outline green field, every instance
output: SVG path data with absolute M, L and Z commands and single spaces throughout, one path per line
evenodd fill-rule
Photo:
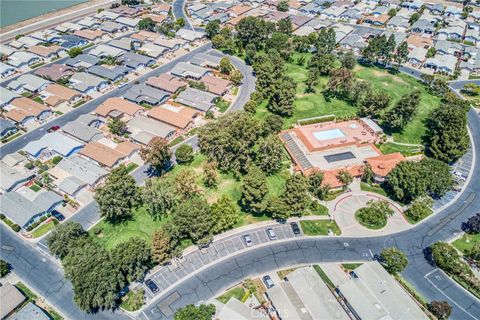
M 325 220 L 301 220 L 300 224 L 304 234 L 308 236 L 328 235 L 329 228 L 336 236 L 341 235 L 341 231 L 335 221 Z
M 376 193 L 386 197 L 388 196 L 385 190 L 380 187 L 381 186 L 373 185 L 369 184 L 362 181 L 361 184 L 361 190 L 364 191 Z
M 399 152 L 404 156 L 407 157 L 420 154 L 423 153 L 423 147 L 415 146 L 406 146 L 394 143 L 388 142 L 386 143 L 378 146 L 380 150 L 381 150 L 383 154 L 388 154 L 392 153 Z
M 462 237 L 454 241 L 452 244 L 456 249 L 463 253 L 468 249 L 471 249 L 475 244 L 480 243 L 480 234 L 464 234 Z
M 50 222 L 42 224 L 42 225 L 32 232 L 32 237 L 35 238 L 42 236 L 54 228 L 58 223 L 59 222 L 55 219 L 54 219 L 50 221 Z
M 370 67 L 357 66 L 355 70 L 358 79 L 364 80 L 370 82 L 374 88 L 385 91 L 392 96 L 392 105 L 401 98 L 400 97 L 417 89 L 421 91 L 421 100 L 418 113 L 402 132 L 393 134 L 395 142 L 418 144 L 422 144 L 422 136 L 426 133 L 425 121 L 429 112 L 440 104 L 440 98 L 432 95 L 427 92 L 425 87 L 415 79 L 404 74 L 400 73 L 394 75 L 383 69 Z M 301 67 L 297 63 L 299 56 L 305 56 L 309 59 L 310 54 L 304 54 L 296 53 L 292 55 L 292 62 L 286 64 L 286 74 L 294 79 L 297 84 L 297 95 L 294 104 L 295 108 L 293 116 L 285 120 L 284 128 L 288 128 L 301 119 L 333 114 L 339 117 L 352 116 L 356 114 L 356 108 L 341 100 L 337 99 L 333 99 L 327 103 L 322 93 L 325 88 L 328 81 L 328 77 L 321 77 L 315 93 L 305 93 L 305 83 L 308 71 L 307 69 L 308 61 Z M 265 118 L 268 114 L 267 103 L 263 102 L 257 109 L 257 117 L 261 119 Z
M 243 296 L 245 295 L 245 291 L 243 287 L 239 286 L 229 290 L 217 298 L 217 300 L 225 304 L 231 299 L 229 298 L 235 297 L 237 300 L 242 301 Z

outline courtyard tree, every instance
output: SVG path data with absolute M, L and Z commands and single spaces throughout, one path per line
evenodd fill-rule
M 428 309 L 437 319 L 442 320 L 448 320 L 450 316 L 452 311 L 451 307 L 447 301 L 440 301 L 434 300 L 427 304 Z
M 137 281 L 142 279 L 145 273 L 151 266 L 151 252 L 149 247 L 144 239 L 137 237 L 133 237 L 119 244 L 112 250 L 111 255 L 114 263 L 120 271 L 123 276 L 126 283 L 129 283 L 133 281 Z
M 252 165 L 249 169 L 243 180 L 243 184 L 241 188 L 241 197 L 240 202 L 246 211 L 254 213 L 260 213 L 264 210 L 265 206 L 265 199 L 268 193 L 267 181 L 265 173 L 256 166 Z
M 138 26 L 139 30 L 144 30 L 153 32 L 154 31 L 155 31 L 156 24 L 151 18 L 147 17 L 148 18 L 144 18 L 139 21 Z
M 380 256 L 380 260 L 382 264 L 388 272 L 394 274 L 402 272 L 408 264 L 408 259 L 404 252 L 395 247 L 390 247 L 382 250 Z
M 123 135 L 127 130 L 127 126 L 126 122 L 118 118 L 113 118 L 113 119 L 109 121 L 107 125 L 111 133 L 117 135 Z
M 277 5 L 277 10 L 281 12 L 287 12 L 289 9 L 289 4 L 288 0 L 280 0 Z
M 345 186 L 347 186 L 353 182 L 353 177 L 348 171 L 344 170 L 340 170 L 337 177 L 340 182 Z
M 166 263 L 171 257 L 171 240 L 169 235 L 162 227 L 161 229 L 155 230 L 152 235 L 152 257 L 157 263 L 162 264 Z
M 400 130 L 404 129 L 406 125 L 410 122 L 417 113 L 421 95 L 418 90 L 414 90 L 414 91 L 405 95 L 396 103 L 394 107 L 387 111 L 384 117 L 383 121 L 385 125 L 394 130 Z
M 219 19 L 215 19 L 208 22 L 205 28 L 205 32 L 208 39 L 212 39 L 214 37 L 219 33 L 220 29 L 221 22 Z
M 148 164 L 154 168 L 157 173 L 162 173 L 170 166 L 171 162 L 172 153 L 168 145 L 168 141 L 161 137 L 155 137 L 150 140 L 147 146 L 140 150 L 140 155 L 143 161 Z
M 174 320 L 193 320 L 191 319 L 200 320 L 211 320 L 214 314 L 216 309 L 212 303 L 207 305 L 203 304 L 197 307 L 193 303 L 177 310 L 174 316 Z
M 215 235 L 216 234 L 229 229 L 232 228 L 239 218 L 239 211 L 237 207 L 233 201 L 227 196 L 223 195 L 219 200 L 212 204 L 211 209 L 213 218 L 215 222 L 212 231 Z
M 418 164 L 413 162 L 403 161 L 398 164 L 387 176 L 387 186 L 395 198 L 403 202 L 407 203 L 420 196 L 424 196 L 426 193 L 426 181 L 421 172 L 417 168 Z
M 229 75 L 230 73 L 234 68 L 229 58 L 227 57 L 223 57 L 220 61 L 219 66 L 220 72 L 224 74 Z
M 190 163 L 193 159 L 193 147 L 188 144 L 182 144 L 176 149 L 175 154 L 176 161 L 180 164 L 186 164 Z
M 62 260 L 70 251 L 78 239 L 84 238 L 88 235 L 83 228 L 82 225 L 77 222 L 71 221 L 65 221 L 67 222 L 57 225 L 51 233 L 47 237 L 47 245 L 49 250 L 52 255 Z
M 285 186 L 285 191 L 283 192 L 282 199 L 285 203 L 289 211 L 289 216 L 301 216 L 307 208 L 310 201 L 307 191 L 308 189 L 308 185 L 305 177 L 301 174 L 292 174 L 287 180 Z
M 329 190 L 328 186 L 323 185 L 324 177 L 324 176 L 323 172 L 319 171 L 315 171 L 314 173 L 308 176 L 308 192 L 315 197 L 320 200 L 325 200 L 326 197 L 329 191 Z
M 282 161 L 284 158 L 284 148 L 277 135 L 273 134 L 260 141 L 256 155 L 256 163 L 259 168 L 268 175 L 278 172 L 282 167 Z
M 176 208 L 173 215 L 173 222 L 178 229 L 182 237 L 190 238 L 194 244 L 204 245 L 208 243 L 212 240 L 212 229 L 215 224 L 210 207 L 204 198 L 200 196 L 195 196 L 180 203 Z
M 113 169 L 107 178 L 104 186 L 96 190 L 95 199 L 99 207 L 100 215 L 108 222 L 114 224 L 130 219 L 132 216 L 132 210 L 139 202 L 139 193 L 134 178 L 128 174 L 126 167 L 123 164 L 118 167 Z
M 172 212 L 179 200 L 177 195 L 175 191 L 174 185 L 171 180 L 163 177 L 157 177 L 155 178 L 147 179 L 145 183 L 145 187 L 142 189 L 143 193 L 143 201 L 147 208 L 149 214 L 155 219 L 159 219 L 164 216 Z

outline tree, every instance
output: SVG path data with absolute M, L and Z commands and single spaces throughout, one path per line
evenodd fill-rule
M 336 34 L 334 29 L 332 28 L 322 28 L 318 34 L 317 41 L 316 40 L 315 46 L 317 50 L 317 54 L 321 55 L 326 54 L 331 54 L 335 48 L 336 46 Z
M 224 74 L 229 75 L 230 73 L 234 68 L 229 58 L 225 57 L 223 57 L 220 61 L 219 65 L 220 71 L 220 72 Z
M 284 149 L 282 144 L 278 137 L 278 136 L 272 134 L 261 141 L 260 141 L 257 153 L 256 154 L 256 163 L 259 168 L 268 175 L 272 174 L 279 171 L 282 167 L 282 160 L 284 157 Z
M 282 198 L 286 205 L 289 211 L 289 216 L 301 216 L 305 210 L 308 206 L 309 202 L 309 198 L 307 193 L 308 187 L 306 180 L 304 176 L 300 174 L 293 174 L 287 179 L 284 192 Z
M 10 267 L 9 263 L 2 259 L 1 261 L 0 259 L 0 278 L 2 278 L 7 275 L 10 271 Z
M 390 128 L 396 130 L 402 130 L 413 118 L 416 114 L 420 101 L 420 93 L 418 90 L 414 90 L 414 91 L 403 96 L 395 105 L 395 106 L 386 112 L 383 122 Z
M 135 6 L 140 4 L 140 0 L 122 0 L 121 3 L 122 5 L 131 6 Z
M 280 132 L 283 126 L 283 119 L 281 116 L 274 114 L 270 114 L 265 118 L 263 128 L 263 136 L 267 136 L 271 134 L 275 134 Z
M 464 85 L 464 86 L 461 90 L 461 92 L 466 94 L 470 96 L 478 96 L 480 93 L 480 86 L 475 83 L 468 83 Z
M 123 135 L 127 130 L 127 123 L 118 118 L 114 118 L 108 122 L 108 126 L 109 130 L 112 134 L 119 135 Z
M 196 244 L 205 244 L 211 241 L 212 237 L 212 229 L 215 224 L 210 207 L 204 198 L 199 196 L 195 196 L 182 202 L 177 206 L 173 215 L 173 222 L 178 228 L 181 235 L 189 238 Z
M 293 25 L 291 19 L 287 17 L 287 18 L 280 19 L 277 24 L 277 31 L 282 34 L 288 35 L 292 35 L 291 34 L 293 30 Z
M 265 40 L 270 36 L 274 29 L 274 23 L 265 20 L 258 17 L 249 16 L 244 18 L 243 18 L 236 24 L 235 29 L 237 33 L 237 38 L 241 46 L 245 48 L 246 45 L 250 44 L 254 44 L 257 46 L 263 46 Z
M 207 161 L 203 167 L 203 182 L 205 186 L 209 188 L 213 188 L 217 186 L 218 182 L 217 165 L 218 164 L 214 161 L 209 161 L 208 163 Z
M 480 243 L 476 243 L 470 248 L 465 249 L 464 256 L 472 260 L 477 266 L 480 261 Z
M 119 290 L 124 287 L 125 283 L 122 275 L 108 252 L 102 247 L 91 240 L 91 238 L 84 238 L 78 241 L 76 246 L 66 255 L 62 261 L 66 278 L 70 280 L 73 286 L 75 304 L 82 310 L 89 312 L 101 309 L 113 309 L 116 305 Z
M 177 148 L 175 152 L 175 156 L 178 163 L 183 164 L 190 163 L 193 159 L 193 147 L 187 144 L 183 144 Z
M 148 212 L 154 219 L 158 219 L 172 212 L 179 200 L 175 192 L 174 186 L 171 180 L 163 177 L 147 179 L 145 187 L 143 189 L 143 200 L 147 208 Z
M 480 213 L 478 213 L 474 216 L 470 217 L 467 221 L 464 226 L 464 231 L 470 234 L 476 234 L 480 233 Z
M 276 219 L 283 220 L 283 221 L 289 218 L 291 213 L 287 205 L 281 197 L 273 196 L 268 199 L 266 207 L 266 213 L 271 216 L 272 219 Z
M 160 264 L 166 263 L 171 257 L 171 240 L 169 234 L 163 229 L 158 229 L 153 232 L 152 237 L 152 256 L 155 261 Z
M 65 221 L 67 222 L 57 225 L 47 238 L 47 245 L 49 250 L 52 255 L 60 259 L 62 259 L 69 253 L 73 246 L 76 240 L 87 237 L 87 234 L 80 223 L 72 221 Z
M 296 89 L 296 83 L 289 77 L 285 76 L 277 81 L 275 85 L 275 91 L 271 96 L 269 101 L 268 108 L 272 113 L 277 114 L 284 117 L 291 117 L 293 114 L 294 107 L 293 103 L 295 99 Z
M 124 242 L 120 243 L 112 250 L 111 255 L 114 263 L 120 271 L 124 278 L 124 281 L 128 283 L 142 279 L 145 273 L 149 268 L 151 264 L 151 253 L 149 247 L 144 239 L 137 237 L 133 237 Z
M 213 36 L 211 40 L 212 40 L 212 44 L 214 48 L 216 48 L 220 50 L 224 50 L 227 46 L 227 39 L 225 39 L 222 35 L 218 34 L 214 36 Z
M 317 77 L 322 76 L 329 75 L 334 68 L 335 62 L 335 56 L 331 54 L 317 54 L 313 55 L 309 62 L 309 73 L 314 73 Z
M 363 168 L 363 172 L 361 177 L 361 181 L 367 183 L 368 183 L 372 182 L 374 178 L 374 174 L 372 168 L 370 164 L 366 163 Z
M 394 274 L 402 272 L 407 266 L 409 261 L 404 252 L 395 247 L 391 247 L 383 249 L 380 255 L 380 260 L 385 268 L 388 272 Z
M 426 57 L 427 58 L 433 58 L 436 54 L 436 48 L 434 47 L 430 47 L 427 52 Z
M 231 70 L 229 80 L 235 85 L 237 86 L 241 84 L 244 77 L 242 73 L 238 70 L 236 69 L 232 71 Z
M 387 185 L 390 191 L 394 196 L 396 198 L 402 202 L 407 203 L 418 197 L 426 194 L 426 182 L 421 172 L 417 168 L 418 164 L 411 162 L 405 161 L 399 163 L 387 176 Z
M 147 17 L 148 18 L 144 18 L 139 21 L 138 26 L 139 30 L 144 30 L 152 32 L 155 31 L 156 24 L 151 18 Z
M 390 207 L 388 202 L 383 200 L 377 201 L 369 200 L 367 203 L 367 207 L 362 208 L 358 210 L 355 215 L 359 222 L 363 225 L 369 228 L 375 229 L 379 229 L 385 226 L 389 217 L 393 215 L 394 211 Z
M 398 11 L 394 8 L 393 8 L 388 11 L 388 15 L 389 17 L 393 17 L 396 16 L 397 12 Z
M 242 193 L 240 201 L 241 205 L 245 208 L 246 211 L 254 213 L 261 213 L 264 209 L 264 202 L 265 198 L 268 193 L 267 181 L 265 173 L 255 166 L 251 166 L 248 171 L 243 180 L 243 184 L 241 188 L 241 193 Z
M 452 189 L 454 182 L 453 176 L 450 172 L 450 167 L 445 163 L 441 161 L 434 159 L 429 158 L 425 158 L 421 160 L 417 169 L 421 171 L 422 176 L 426 179 L 426 190 L 429 195 L 435 198 L 439 198 L 443 196 L 446 192 Z
M 288 61 L 293 51 L 292 41 L 291 36 L 285 33 L 278 32 L 274 32 L 270 38 L 266 41 L 266 47 L 272 49 L 276 50 L 281 56 L 284 60 Z M 291 20 L 287 19 L 285 20 L 289 21 Z
M 118 167 L 113 169 L 107 178 L 104 186 L 96 190 L 95 199 L 99 207 L 100 215 L 108 222 L 114 224 L 130 219 L 132 216 L 132 209 L 139 203 L 138 190 L 134 178 L 128 174 L 126 167 L 123 164 Z
M 428 152 L 436 159 L 443 161 L 447 163 L 451 163 L 457 160 L 467 152 L 470 141 L 467 128 L 467 120 L 465 112 L 456 106 L 448 104 L 435 109 L 430 115 L 427 121 L 427 127 L 428 131 L 426 136 Z
M 425 218 L 431 214 L 433 212 L 431 208 L 433 201 L 431 198 L 427 197 L 421 197 L 414 200 L 405 212 L 405 214 L 408 218 L 414 222 L 417 222 Z
M 428 309 L 437 319 L 442 320 L 448 320 L 450 316 L 452 311 L 451 307 L 447 301 L 434 301 L 436 300 L 432 301 L 427 305 Z
M 193 320 L 191 319 L 200 320 L 211 320 L 215 312 L 216 307 L 212 304 L 207 305 L 203 304 L 197 307 L 191 304 L 177 310 L 174 316 L 174 320 Z
M 356 64 L 356 58 L 352 50 L 350 50 L 341 57 L 341 64 L 342 68 L 347 68 L 345 69 L 353 70 Z
M 180 17 L 181 18 L 176 19 L 175 22 L 175 29 L 178 30 L 184 27 L 185 27 L 185 19 Z
M 359 102 L 359 109 L 358 111 L 361 116 L 368 116 L 376 118 L 379 118 L 382 112 L 388 108 L 391 100 L 390 95 L 382 91 L 376 92 L 371 91 L 366 93 L 365 97 Z
M 166 139 L 159 137 L 153 137 L 150 141 L 146 147 L 140 150 L 140 155 L 143 161 L 151 166 L 159 173 L 163 173 L 170 165 L 171 161 L 172 153 L 168 145 L 168 141 Z
M 248 65 L 252 65 L 255 59 L 257 53 L 257 49 L 255 44 L 251 43 L 245 47 L 245 61 Z
M 239 217 L 239 212 L 233 201 L 227 196 L 223 195 L 220 199 L 211 206 L 211 210 L 213 218 L 215 222 L 212 230 L 214 234 L 216 234 L 229 229 L 238 221 Z
M 324 178 L 324 174 L 320 171 L 317 171 L 312 174 L 308 176 L 308 192 L 315 197 L 320 200 L 325 200 L 327 195 L 328 195 L 330 188 L 328 185 L 324 185 L 323 182 Z
M 430 248 L 433 260 L 437 266 L 447 272 L 451 272 L 455 273 L 458 266 L 459 255 L 457 251 L 454 247 L 447 243 L 443 242 L 435 242 Z
M 277 10 L 281 12 L 287 12 L 289 9 L 289 5 L 288 0 L 280 0 L 277 5 Z
M 70 58 L 74 58 L 79 55 L 83 53 L 83 50 L 82 49 L 78 47 L 73 47 L 75 48 L 71 48 L 68 52 L 68 54 Z
M 208 22 L 205 28 L 205 31 L 207 38 L 211 39 L 217 35 L 219 34 L 221 22 L 219 19 L 215 19 Z
M 351 174 L 348 171 L 344 170 L 340 170 L 337 177 L 339 181 L 343 183 L 346 186 L 353 182 L 353 178 Z
M 393 57 L 395 53 L 395 51 L 396 43 L 394 34 L 392 33 L 388 38 L 385 47 L 383 47 L 381 51 L 381 55 L 384 60 L 384 66 L 388 66 Z
M 412 24 L 418 21 L 420 17 L 419 13 L 416 12 L 414 13 L 410 16 L 409 23 Z
M 352 71 L 344 68 L 340 68 L 332 71 L 331 76 L 327 84 L 327 91 L 337 96 L 337 97 L 344 98 L 348 97 L 355 83 L 355 77 Z
M 177 173 L 175 180 L 175 189 L 177 193 L 183 200 L 192 198 L 198 196 L 200 192 L 199 188 L 196 181 L 197 178 L 195 173 L 191 168 L 186 168 Z
M 409 53 L 408 47 L 408 43 L 405 41 L 404 41 L 398 46 L 396 55 L 395 56 L 395 60 L 397 63 L 397 69 L 399 68 L 401 64 L 405 63 L 408 59 Z

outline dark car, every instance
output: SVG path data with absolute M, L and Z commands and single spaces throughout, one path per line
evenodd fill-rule
M 263 281 L 265 284 L 267 288 L 268 289 L 272 288 L 274 285 L 274 284 L 270 276 L 268 275 L 267 275 L 263 277 Z
M 66 218 L 61 213 L 55 210 L 53 210 L 51 214 L 53 214 L 51 215 L 59 221 L 62 221 Z
M 295 235 L 299 235 L 301 232 L 300 228 L 296 222 L 291 222 L 290 224 L 293 232 Z
M 60 129 L 60 126 L 56 125 L 51 127 L 46 131 L 50 133 L 51 132 L 52 132 L 56 131 Z
M 145 285 L 149 288 L 152 293 L 155 293 L 159 291 L 159 289 L 157 285 L 156 286 L 155 282 L 150 279 L 149 279 L 145 281 Z

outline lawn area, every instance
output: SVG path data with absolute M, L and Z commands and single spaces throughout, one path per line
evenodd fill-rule
M 369 229 L 376 230 L 377 230 L 381 229 L 385 227 L 388 221 L 387 217 L 383 220 L 378 220 L 378 219 L 374 222 L 370 223 L 365 220 L 365 219 L 362 215 L 362 213 L 369 209 L 368 207 L 363 207 L 365 208 L 358 209 L 355 213 L 355 219 L 363 226 Z
M 407 146 L 401 145 L 394 143 L 389 142 L 378 146 L 380 150 L 381 150 L 383 154 L 388 154 L 392 153 L 399 152 L 404 156 L 406 157 L 416 155 L 423 153 L 423 147 L 411 146 Z
M 315 265 L 313 266 L 315 270 L 320 277 L 330 289 L 334 289 L 336 287 L 330 279 L 324 272 L 319 265 Z
M 480 243 L 480 234 L 464 234 L 462 237 L 456 240 L 452 243 L 453 246 L 463 254 L 467 249 L 471 249 L 475 244 Z
M 121 224 L 115 225 L 108 223 L 104 220 L 100 221 L 96 226 L 89 231 L 93 239 L 109 250 L 113 249 L 117 245 L 128 240 L 130 238 L 136 236 L 143 238 L 149 243 L 151 242 L 151 236 L 154 230 L 158 229 L 169 219 L 165 218 L 161 220 L 153 220 L 151 216 L 148 213 L 146 207 L 142 207 L 134 211 L 132 220 L 126 222 Z
M 242 286 L 238 286 L 229 290 L 217 298 L 217 300 L 225 304 L 229 301 L 231 297 L 234 297 L 240 301 L 241 301 L 245 294 L 245 291 L 243 287 Z
M 341 235 L 341 231 L 335 221 L 325 220 L 301 220 L 300 224 L 304 234 L 308 236 L 328 235 L 329 228 L 336 236 Z
M 394 141 L 405 143 L 421 144 L 422 138 L 426 131 L 425 125 L 425 121 L 430 111 L 440 104 L 440 98 L 432 95 L 427 92 L 425 87 L 413 78 L 401 73 L 396 74 L 392 74 L 387 71 L 380 68 L 357 66 L 355 70 L 358 78 L 370 82 L 374 88 L 385 91 L 392 96 L 392 106 L 404 95 L 411 92 L 416 89 L 420 90 L 421 94 L 421 98 L 418 113 L 402 132 L 397 133 L 393 133 Z M 286 63 L 286 74 L 294 79 L 297 84 L 297 92 L 296 99 L 294 103 L 295 109 L 292 117 L 285 120 L 284 127 L 289 128 L 300 119 L 333 114 L 340 118 L 347 116 L 352 116 L 356 114 L 356 108 L 343 101 L 336 99 L 327 102 L 322 93 L 325 88 L 328 81 L 328 77 L 321 77 L 315 93 L 305 93 L 305 83 L 308 71 L 307 67 L 310 54 L 304 54 L 296 53 L 292 55 L 292 63 Z M 265 118 L 269 113 L 266 107 L 268 103 L 264 102 L 258 106 L 256 116 L 260 119 Z M 306 62 L 301 66 L 296 63 L 301 56 L 306 56 Z M 402 151 L 408 152 L 409 150 L 403 149 Z
M 348 271 L 352 271 L 356 269 L 357 268 L 363 264 L 361 263 L 345 263 L 347 264 L 342 264 L 342 267 Z
M 376 193 L 381 195 L 384 196 L 388 197 L 386 191 L 379 186 L 378 185 L 374 185 L 363 182 L 361 182 L 361 190 L 364 191 Z
M 33 238 L 37 238 L 42 236 L 51 230 L 59 223 L 56 219 L 53 219 L 47 223 L 45 223 L 40 226 L 31 233 Z
M 138 290 L 128 291 L 126 295 L 122 297 L 122 301 L 120 305 L 121 308 L 127 311 L 134 311 L 138 310 L 143 306 L 145 298 L 145 294 L 144 289 L 140 289 Z
M 133 163 L 129 163 L 126 168 L 127 172 L 128 173 L 129 173 L 135 170 L 139 165 L 135 163 L 131 162 Z

